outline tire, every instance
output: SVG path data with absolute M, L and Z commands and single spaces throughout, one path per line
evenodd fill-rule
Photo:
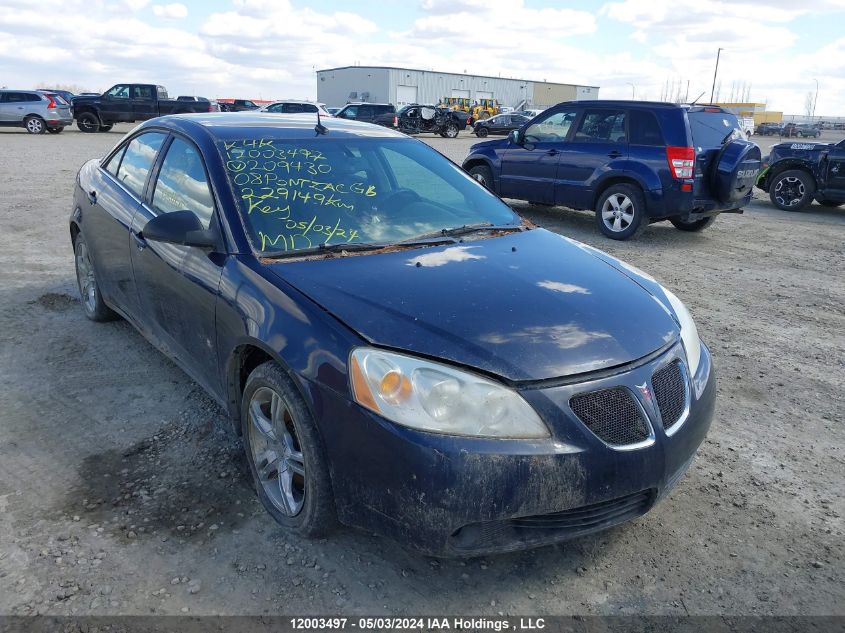
M 101 123 L 99 132 L 108 132 L 112 129 L 114 124 L 102 124 Z
M 52 134 L 58 134 L 62 132 L 64 128 L 62 127 L 57 127 L 53 128 L 48 128 L 47 131 Z
M 82 233 L 79 233 L 74 241 L 74 258 L 77 283 L 86 317 L 93 321 L 101 322 L 117 319 L 117 314 L 106 305 L 100 292 L 97 282 L 93 260 Z
M 95 133 L 99 131 L 101 127 L 99 119 L 93 112 L 83 112 L 77 116 L 77 126 L 80 131 L 86 133 Z
M 469 170 L 469 175 L 483 186 L 489 190 L 494 191 L 492 171 L 487 165 L 476 165 Z
M 28 116 L 23 121 L 25 129 L 31 134 L 45 134 L 47 127 L 43 119 L 37 116 Z
M 604 235 L 614 240 L 626 240 L 637 236 L 649 225 L 646 217 L 645 200 L 641 189 L 636 186 L 622 183 L 609 186 L 602 194 L 597 202 L 595 212 L 597 226 Z
M 488 128 L 485 126 L 478 126 L 475 132 L 477 137 L 481 138 L 486 137 L 488 136 L 489 132 Z
M 778 174 L 771 179 L 769 185 L 769 194 L 771 202 L 779 209 L 789 211 L 800 211 L 806 208 L 812 202 L 816 187 L 813 177 L 804 170 L 787 170 Z
M 699 232 L 709 227 L 715 222 L 716 216 L 712 216 L 704 218 L 691 222 L 685 221 L 678 217 L 670 218 L 670 222 L 679 230 L 691 232 Z
M 275 361 L 268 361 L 256 368 L 247 379 L 241 403 L 241 415 L 244 447 L 259 499 L 269 513 L 280 525 L 306 538 L 315 538 L 330 532 L 336 525 L 336 513 L 328 465 L 320 436 L 310 412 L 291 379 Z
M 459 134 L 458 126 L 453 123 L 448 123 L 444 131 L 444 136 L 447 138 L 456 138 Z
M 840 207 L 845 205 L 845 201 L 839 201 L 822 199 L 818 201 L 821 206 L 832 208 Z

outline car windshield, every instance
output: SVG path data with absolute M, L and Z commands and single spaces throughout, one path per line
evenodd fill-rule
M 309 139 L 245 138 L 220 141 L 219 146 L 250 239 L 256 251 L 265 254 L 301 251 L 325 245 L 388 245 L 436 234 L 442 230 L 474 225 L 521 226 L 521 220 L 510 208 L 468 176 L 463 170 L 423 143 L 405 138 L 318 138 Z

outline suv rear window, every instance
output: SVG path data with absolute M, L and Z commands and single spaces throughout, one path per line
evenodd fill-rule
M 727 136 L 740 129 L 739 123 L 736 116 L 727 112 L 709 112 L 702 110 L 698 111 L 689 111 L 688 116 L 694 146 L 704 148 L 720 148 Z

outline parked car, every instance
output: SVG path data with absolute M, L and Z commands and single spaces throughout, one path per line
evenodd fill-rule
M 785 123 L 781 126 L 780 133 L 781 136 L 789 137 L 796 136 L 798 128 L 798 124 L 791 122 L 789 123 Z
M 343 108 L 335 107 L 328 107 L 327 110 L 332 116 L 336 116 L 337 114 Z
M 756 183 L 758 188 L 769 193 L 771 202 L 780 209 L 790 211 L 800 211 L 809 206 L 814 199 L 822 205 L 829 207 L 837 207 L 845 204 L 845 139 L 836 144 L 830 143 L 782 143 L 772 147 L 770 155 L 763 160 L 763 168 Z
M 395 108 L 393 104 L 363 103 L 349 103 L 340 110 L 335 116 L 338 118 L 373 123 L 387 127 L 398 127 L 398 121 Z
M 251 100 L 245 99 L 234 99 L 229 102 L 225 102 L 225 109 L 224 111 L 221 107 L 222 111 L 231 112 L 236 112 L 256 110 L 260 108 L 260 106 L 256 104 Z M 224 102 L 221 102 L 221 106 L 224 104 Z
M 754 134 L 763 135 L 779 135 L 782 127 L 781 123 L 773 122 L 764 122 L 757 126 Z
M 595 211 L 598 229 L 612 239 L 630 239 L 652 222 L 667 220 L 683 231 L 699 231 L 712 224 L 718 213 L 737 212 L 750 201 L 760 162 L 760 148 L 746 140 L 735 115 L 716 106 L 694 106 L 636 101 L 578 101 L 558 104 L 503 140 L 488 140 L 473 146 L 463 164 L 470 174 L 502 197 Z
M 302 116 L 268 117 L 245 113 L 168 117 L 141 124 L 102 159 L 88 160 L 77 175 L 70 229 L 83 310 L 95 322 L 122 315 L 197 381 L 227 410 L 242 439 L 257 494 L 271 516 L 294 535 L 315 536 L 327 533 L 337 521 L 389 537 L 430 554 L 467 556 L 538 546 L 605 529 L 646 513 L 671 490 L 689 466 L 710 425 L 717 391 L 710 356 L 685 305 L 653 278 L 596 249 L 525 223 L 506 205 L 434 149 L 401 133 L 341 119 L 326 119 L 321 129 Z M 265 192 L 252 185 L 255 179 L 280 183 Z
M 210 104 L 209 111 L 217 112 L 221 111 L 219 103 L 215 100 L 204 97 L 198 96 L 192 96 L 182 95 L 177 97 L 177 101 L 185 101 L 197 103 L 206 103 Z
M 42 88 L 37 91 L 44 93 L 57 94 L 69 105 L 72 106 L 73 99 L 76 95 L 70 91 L 58 89 L 52 89 Z
M 517 112 L 529 118 L 534 118 L 546 110 L 543 109 L 525 109 L 523 110 Z
M 66 126 L 71 124 L 73 120 L 70 106 L 59 96 L 32 90 L 16 90 L 0 89 L 0 126 L 7 127 L 22 127 L 32 134 L 41 134 L 45 132 L 60 133 Z
M 208 100 L 194 102 L 169 98 L 166 90 L 163 86 L 150 84 L 117 84 L 101 95 L 94 97 L 76 96 L 73 102 L 74 109 L 73 114 L 80 131 L 90 133 L 110 130 L 115 123 L 142 121 L 168 114 L 172 114 L 213 111 L 212 105 Z
M 474 123 L 473 128 L 474 133 L 479 137 L 485 137 L 489 135 L 506 134 L 521 127 L 530 121 L 529 117 L 515 113 L 497 115 L 485 120 L 480 120 Z
M 324 116 L 331 116 L 322 104 L 317 104 L 312 102 L 291 100 L 277 101 L 262 107 L 257 111 L 262 112 L 267 112 L 280 114 L 319 113 Z
M 821 131 L 817 125 L 811 124 L 796 124 L 794 131 L 794 135 L 800 137 L 812 137 L 817 138 L 821 135 Z
M 465 130 L 471 121 L 471 116 L 465 112 L 457 111 L 426 104 L 411 104 L 402 107 L 397 114 L 397 126 L 400 131 L 407 134 L 434 133 L 446 138 L 456 138 L 461 130 Z

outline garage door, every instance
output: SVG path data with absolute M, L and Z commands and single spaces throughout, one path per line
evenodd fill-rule
M 470 90 L 451 89 L 451 97 L 470 98 Z
M 411 104 L 417 102 L 417 86 L 398 85 L 397 88 L 396 104 L 394 105 L 401 106 Z
M 491 91 L 477 91 L 476 94 L 477 99 L 492 99 L 493 97 L 493 92 Z

